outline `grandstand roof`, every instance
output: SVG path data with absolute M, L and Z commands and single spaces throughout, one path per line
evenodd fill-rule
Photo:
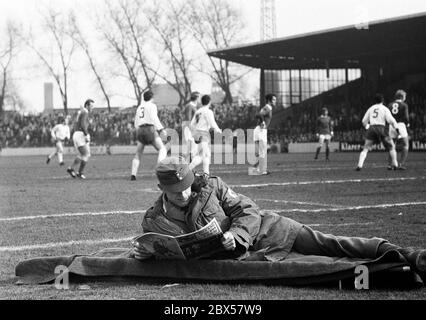
M 354 25 L 308 33 L 304 34 L 260 42 L 218 50 L 208 51 L 209 55 L 218 58 L 257 68 L 274 70 L 293 69 L 343 68 L 347 67 L 356 68 L 374 61 L 380 57 L 397 55 L 407 53 L 426 52 L 426 12 L 417 14 L 370 22 L 367 29 L 356 28 Z

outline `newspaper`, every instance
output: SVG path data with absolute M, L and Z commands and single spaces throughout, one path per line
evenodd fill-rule
M 216 253 L 224 250 L 221 240 L 223 233 L 216 219 L 213 219 L 204 227 L 194 232 L 178 236 L 172 236 L 156 233 L 146 233 L 133 239 L 133 242 L 137 242 L 148 252 L 152 253 L 156 258 L 161 259 L 183 260 L 204 258 Z

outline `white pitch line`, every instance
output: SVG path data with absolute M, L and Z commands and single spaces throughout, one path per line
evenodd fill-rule
M 426 177 L 408 177 L 406 178 L 383 178 L 361 179 L 357 179 L 335 180 L 327 180 L 305 181 L 298 181 L 278 183 L 264 183 L 262 184 L 230 185 L 230 187 L 237 188 L 244 188 L 263 187 L 278 186 L 301 185 L 324 184 L 331 184 L 354 183 L 377 182 L 405 181 L 409 181 L 422 180 L 426 179 Z
M 12 252 L 32 250 L 43 249 L 50 249 L 54 248 L 71 246 L 78 245 L 92 245 L 112 243 L 131 241 L 135 237 L 128 237 L 126 238 L 109 239 L 93 240 L 80 240 L 76 241 L 60 242 L 40 244 L 33 245 L 15 246 L 10 246 L 0 247 L 0 252 Z
M 261 210 L 261 212 L 282 213 L 300 212 L 304 213 L 327 212 L 334 212 L 347 210 L 350 211 L 368 209 L 374 209 L 387 208 L 409 206 L 417 206 L 426 205 L 426 202 L 410 202 L 406 203 L 384 204 L 364 206 L 337 207 L 318 209 L 291 209 L 271 210 L 267 209 Z M 7 222 L 29 220 L 43 219 L 58 218 L 73 217 L 90 216 L 102 216 L 109 215 L 126 214 L 130 215 L 135 214 L 144 214 L 147 210 L 141 210 L 137 211 L 116 211 L 94 212 L 71 213 L 44 215 L 25 216 L 19 217 L 12 217 L 0 218 L 0 222 Z
M 106 215 L 127 214 L 129 215 L 134 214 L 138 214 L 138 213 L 142 214 L 146 212 L 147 211 L 144 210 L 140 211 L 116 211 L 94 212 L 71 213 L 56 214 L 48 215 L 40 215 L 28 216 L 16 217 L 0 218 L 0 222 L 9 222 L 14 221 L 31 220 L 39 219 L 62 218 L 68 217 L 91 216 L 102 216 Z
M 270 169 L 269 171 L 273 173 L 285 172 L 302 171 L 325 171 L 346 170 L 354 167 L 352 166 L 344 166 L 322 167 L 307 167 L 299 166 L 294 168 L 290 167 L 279 169 Z M 88 178 L 96 179 L 109 178 L 128 178 L 129 172 L 123 172 L 121 173 L 106 173 L 101 175 L 97 174 L 92 176 L 89 175 Z M 212 169 L 212 174 L 219 174 L 244 173 L 248 173 L 248 165 L 247 168 L 238 168 L 231 170 L 226 170 L 225 168 L 219 169 Z M 63 176 L 43 177 L 42 180 L 62 180 L 70 177 L 65 172 Z M 142 172 L 138 174 L 138 177 L 155 177 L 155 173 L 152 171 L 147 172 Z M 368 168 L 385 168 L 385 166 L 381 165 L 372 165 Z M 284 167 L 283 165 L 278 167 Z
M 335 212 L 348 210 L 349 211 L 368 209 L 379 209 L 396 207 L 413 206 L 419 206 L 426 205 L 426 202 L 410 202 L 406 203 L 384 204 L 366 206 L 338 207 L 315 209 L 283 209 L 279 210 L 275 209 L 264 209 L 259 211 L 265 213 L 267 212 L 272 213 L 285 213 L 298 212 L 305 213 L 328 212 Z M 70 213 L 59 214 L 26 216 L 18 217 L 12 217 L 0 218 L 0 222 L 7 222 L 29 220 L 70 217 L 93 216 L 100 216 L 111 215 L 126 214 L 130 215 L 135 214 L 144 214 L 147 210 L 141 210 L 139 211 L 116 211 L 94 212 Z
M 422 180 L 426 179 L 426 177 L 408 177 L 406 178 L 383 178 L 361 179 L 334 180 L 327 180 L 305 181 L 295 181 L 279 183 L 271 183 L 238 185 L 229 185 L 230 187 L 235 188 L 248 188 L 261 187 L 280 186 L 303 185 L 326 184 L 336 184 L 351 183 L 374 182 L 380 182 L 403 181 L 409 181 Z M 143 189 L 139 189 L 138 191 L 150 193 L 161 193 L 160 189 L 150 188 L 145 188 Z
M 310 202 L 294 201 L 284 200 L 266 199 L 255 199 L 255 201 L 261 201 L 277 203 L 290 204 L 295 204 L 313 206 L 320 206 L 331 207 L 340 208 L 343 206 L 339 205 L 327 204 Z
M 333 212 L 346 211 L 353 211 L 369 209 L 381 209 L 401 207 L 408 206 L 422 206 L 426 205 L 426 202 L 410 202 L 406 203 L 384 204 L 377 205 L 361 206 L 342 207 L 332 208 L 310 209 L 293 209 L 271 210 L 261 210 L 265 212 L 276 213 L 290 213 L 294 212 L 307 213 Z
M 0 252 L 15 252 L 35 250 L 46 249 L 50 249 L 80 245 L 95 245 L 112 243 L 127 242 L 131 241 L 135 237 L 128 237 L 124 238 L 109 239 L 89 240 L 80 240 L 64 242 L 59 242 L 39 244 L 32 245 L 16 246 L 8 246 L 0 247 Z M 351 226 L 357 226 L 370 225 L 375 223 L 370 222 L 368 223 L 354 223 L 332 224 L 305 224 L 311 227 L 332 226 L 336 227 Z

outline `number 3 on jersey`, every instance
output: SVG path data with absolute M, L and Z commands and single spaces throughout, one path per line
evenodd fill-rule
M 399 105 L 398 103 L 394 103 L 392 106 L 392 110 L 391 110 L 394 115 L 398 114 L 399 110 Z

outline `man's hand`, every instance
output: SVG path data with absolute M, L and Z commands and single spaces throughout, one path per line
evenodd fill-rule
M 152 254 L 146 251 L 143 246 L 141 246 L 137 241 L 133 242 L 133 250 L 134 258 L 138 260 L 145 260 L 150 258 L 151 256 L 152 258 Z
M 224 233 L 222 238 L 221 240 L 224 247 L 226 251 L 232 251 L 236 249 L 236 244 L 235 239 L 232 233 L 228 231 Z
M 90 143 L 91 141 L 91 139 L 90 134 L 87 134 L 85 138 L 87 143 Z

